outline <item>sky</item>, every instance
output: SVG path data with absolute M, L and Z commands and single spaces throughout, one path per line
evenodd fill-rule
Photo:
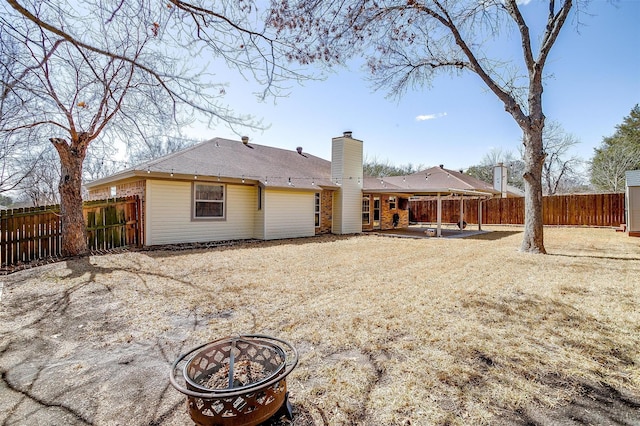
M 265 130 L 241 129 L 240 133 L 248 136 L 253 143 L 294 150 L 301 145 L 305 152 L 330 160 L 331 138 L 342 135 L 344 131 L 353 131 L 353 137 L 363 141 L 365 158 L 398 165 L 421 165 L 427 167 L 443 164 L 446 168 L 458 170 L 482 163 L 484 156 L 493 150 L 511 151 L 517 155 L 521 142 L 522 132 L 502 104 L 475 74 L 468 73 L 461 76 L 443 74 L 435 79 L 430 87 L 408 91 L 400 98 L 388 98 L 385 91 L 373 91 L 366 73 L 358 67 L 358 60 L 354 59 L 344 68 L 336 69 L 323 81 L 308 81 L 301 85 L 291 82 L 289 96 L 260 102 L 252 95 L 259 87 L 229 72 L 218 70 L 216 79 L 229 82 L 224 101 L 237 113 L 252 115 L 270 127 Z M 567 21 L 547 61 L 543 101 L 543 107 L 547 120 L 558 121 L 565 131 L 581 141 L 570 154 L 588 161 L 604 137 L 613 135 L 615 128 L 640 100 L 640 0 L 622 0 L 612 3 L 606 0 L 592 0 L 586 13 L 581 15 L 578 23 L 574 12 Z M 223 125 L 210 129 L 195 125 L 184 133 L 202 140 L 217 137 L 240 139 L 238 135 Z M 505 43 L 503 52 L 518 57 L 519 39 L 514 34 Z M 534 16 L 541 3 L 531 0 L 522 10 Z M 545 20 L 530 21 L 530 27 L 543 25 Z

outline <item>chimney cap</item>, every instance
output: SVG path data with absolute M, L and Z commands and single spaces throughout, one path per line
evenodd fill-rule
M 249 139 L 249 137 L 247 136 L 243 136 L 241 137 L 243 144 L 248 145 Z
M 344 131 L 343 134 L 344 137 L 347 138 L 352 138 L 352 131 Z

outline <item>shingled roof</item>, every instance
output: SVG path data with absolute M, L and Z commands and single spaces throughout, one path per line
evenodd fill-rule
M 377 184 L 374 190 L 383 191 L 395 191 L 415 194 L 415 195 L 448 194 L 456 193 L 474 195 L 480 195 L 485 194 L 489 195 L 500 194 L 490 184 L 458 171 L 450 170 L 441 166 L 429 168 L 406 176 L 391 176 L 377 179 L 378 182 L 383 182 L 383 184 Z
M 201 177 L 241 179 L 257 181 L 270 187 L 293 187 L 305 189 L 312 189 L 318 186 L 329 187 L 337 187 L 331 180 L 331 162 L 304 152 L 288 150 L 250 143 L 219 138 L 215 138 L 195 145 L 175 153 L 139 164 L 133 167 L 105 178 L 87 184 L 88 188 L 127 178 L 137 176 L 149 176 L 167 178 L 171 176 L 179 177 L 180 175 Z

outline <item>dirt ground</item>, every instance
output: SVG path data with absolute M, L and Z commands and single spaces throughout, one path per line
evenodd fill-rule
M 181 249 L 127 252 L 69 260 L 24 270 L 0 278 L 0 425 L 192 425 L 183 396 L 168 383 L 170 365 L 181 354 L 205 342 L 233 334 L 258 333 L 277 336 L 293 343 L 300 353 L 300 363 L 287 380 L 295 417 L 292 425 L 444 425 L 463 424 L 528 425 L 640 425 L 640 241 L 609 230 L 551 229 L 545 232 L 548 256 L 520 254 L 521 229 L 495 228 L 493 232 L 462 239 L 413 239 L 378 236 L 324 237 L 274 242 L 247 243 L 208 249 Z M 292 424 L 282 417 L 271 422 L 272 426 Z

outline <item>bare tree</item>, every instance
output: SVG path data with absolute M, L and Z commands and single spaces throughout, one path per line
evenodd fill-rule
M 25 93 L 33 96 L 32 101 L 22 106 L 21 113 L 3 123 L 3 130 L 15 138 L 21 138 L 26 130 L 36 131 L 39 136 L 46 136 L 57 152 L 60 160 L 60 177 L 58 187 L 60 198 L 62 240 L 61 251 L 63 255 L 84 254 L 87 250 L 81 191 L 83 164 L 90 143 L 99 137 L 108 124 L 132 130 L 150 122 L 150 118 L 142 118 L 132 109 L 144 106 L 152 120 L 161 117 L 171 117 L 153 96 L 157 91 L 147 89 L 148 80 L 139 76 L 130 62 L 89 51 L 48 32 L 32 23 L 29 19 L 17 19 L 10 29 L 14 38 L 23 37 L 23 45 L 30 55 L 21 57 L 22 75 L 11 84 L 11 89 L 17 93 Z M 142 58 L 145 45 L 151 42 L 152 37 L 146 34 L 146 28 L 120 26 L 117 35 L 103 26 L 104 33 L 101 43 L 119 48 L 126 55 L 135 59 Z M 46 13 L 39 10 L 37 15 L 43 19 L 64 18 L 60 11 Z M 42 169 L 30 175 L 38 178 L 45 173 Z M 106 21 L 108 17 L 103 15 L 102 20 Z
M 484 156 L 480 164 L 471 166 L 467 169 L 466 173 L 476 178 L 489 183 L 493 182 L 494 167 L 500 163 L 508 167 L 508 184 L 520 189 L 524 189 L 523 173 L 524 167 L 524 163 L 521 159 L 516 157 L 512 151 L 504 151 L 500 148 L 493 148 Z
M 22 182 L 18 187 L 18 198 L 21 202 L 36 206 L 54 205 L 60 203 L 60 198 L 58 188 L 61 170 L 59 158 L 52 146 L 44 145 L 41 151 L 27 154 L 20 157 L 18 165 L 21 170 L 28 170 Z
M 461 73 L 467 71 L 476 74 L 500 101 L 522 130 L 524 138 L 525 228 L 521 251 L 544 254 L 542 206 L 542 169 L 545 157 L 542 134 L 545 122 L 542 103 L 543 73 L 550 52 L 574 5 L 574 0 L 548 0 L 545 20 L 532 27 L 523 14 L 523 7 L 535 7 L 539 4 L 512 0 L 382 0 L 378 1 L 358 0 L 273 0 L 271 24 L 282 31 L 297 34 L 299 51 L 295 59 L 303 63 L 319 60 L 338 65 L 354 55 L 368 56 L 368 67 L 377 88 L 387 87 L 392 94 L 400 95 L 409 88 L 427 86 L 438 72 Z M 521 49 L 522 61 L 515 61 L 510 56 L 513 50 L 491 44 L 492 40 L 507 43 L 512 40 Z M 510 57 L 502 58 L 500 54 L 507 51 Z M 587 1 L 575 0 L 576 6 Z
M 581 180 L 578 169 L 582 162 L 576 155 L 569 156 L 569 150 L 580 142 L 572 135 L 566 133 L 558 122 L 552 121 L 548 121 L 543 132 L 543 144 L 545 155 L 545 159 L 542 172 L 543 190 L 545 195 L 554 195 L 559 192 L 563 192 L 572 187 Z
M 13 59 L 18 66 L 3 86 L 4 92 L 16 94 L 17 99 L 34 98 L 1 123 L 2 133 L 15 142 L 34 129 L 54 146 L 59 156 L 61 169 L 59 186 L 62 222 L 62 254 L 67 255 L 83 254 L 87 250 L 82 212 L 81 186 L 84 161 L 90 144 L 99 139 L 108 139 L 107 143 L 120 139 L 129 143 L 136 139 L 147 145 L 154 145 L 149 135 L 163 134 L 160 129 L 178 128 L 196 115 L 211 125 L 222 122 L 232 126 L 261 126 L 252 116 L 236 114 L 220 102 L 225 93 L 223 84 L 212 83 L 206 65 L 195 66 L 194 61 L 206 54 L 216 61 L 213 65 L 236 68 L 262 84 L 262 97 L 279 93 L 279 82 L 288 77 L 299 78 L 303 76 L 278 66 L 278 58 L 289 45 L 266 35 L 260 23 L 260 13 L 252 1 L 189 2 L 170 0 L 164 4 L 142 0 L 110 2 L 102 0 L 72 1 L 8 0 L 0 6 L 0 29 L 22 49 Z M 24 138 L 18 144 L 24 147 Z
M 393 164 L 388 160 L 383 161 L 378 159 L 376 156 L 370 159 L 365 156 L 363 164 L 363 171 L 365 176 L 377 177 L 394 176 L 399 176 L 411 174 L 419 171 L 423 169 L 425 165 L 419 164 L 415 164 L 409 163 L 397 166 Z
M 11 89 L 10 83 L 14 80 L 14 76 L 18 70 L 18 64 L 15 59 L 20 55 L 20 45 L 8 35 L 2 26 L 0 27 L 0 123 L 5 123 L 13 119 L 19 112 L 23 104 L 30 102 L 30 96 L 21 96 Z M 31 170 L 32 165 L 24 171 L 17 163 L 23 152 L 28 151 L 27 147 L 9 134 L 0 133 L 0 193 L 16 189 Z
M 114 160 L 118 154 L 118 150 L 109 144 L 108 145 L 98 144 L 91 144 L 88 150 L 86 158 L 83 167 L 83 182 L 85 182 L 100 179 L 115 173 L 120 170 L 124 169 L 126 163 L 118 160 Z
M 129 156 L 129 160 L 131 164 L 136 164 L 161 157 L 171 153 L 176 152 L 196 143 L 195 140 L 172 135 L 173 136 L 164 136 L 155 138 L 154 143 L 150 145 L 145 145 L 134 150 L 132 152 Z

